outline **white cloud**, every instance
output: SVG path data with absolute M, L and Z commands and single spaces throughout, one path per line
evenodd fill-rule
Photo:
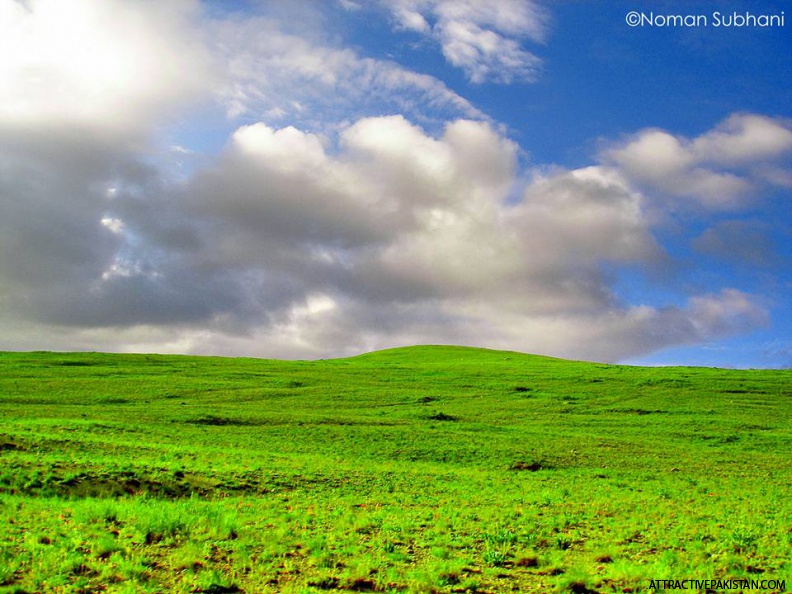
M 453 65 L 464 69 L 471 82 L 475 83 L 494 82 L 508 84 L 516 80 L 531 82 L 535 81 L 541 60 L 532 54 L 521 49 L 519 42 L 504 37 L 490 30 L 483 29 L 474 23 L 453 21 L 441 27 L 439 34 L 444 56 Z
M 152 124 L 161 124 L 165 116 L 184 112 L 187 104 L 206 107 L 213 99 L 221 103 L 228 117 L 274 121 L 288 120 L 306 129 L 325 128 L 346 120 L 350 113 L 377 115 L 396 112 L 443 121 L 450 114 L 485 119 L 485 115 L 438 79 L 406 69 L 396 63 L 359 56 L 355 51 L 326 42 L 322 36 L 286 32 L 282 21 L 263 17 L 236 18 L 233 14 L 210 19 L 197 0 L 148 3 L 119 0 L 32 0 L 26 3 L 2 0 L 0 8 L 0 125 L 80 127 L 138 142 L 140 133 L 150 132 Z M 297 13 L 306 7 L 293 6 Z
M 123 230 L 124 226 L 123 222 L 121 219 L 110 217 L 103 217 L 100 222 L 105 227 L 115 234 L 121 234 Z
M 137 327 L 155 351 L 186 345 L 195 352 L 233 351 L 270 356 L 328 356 L 412 342 L 455 342 L 609 361 L 672 345 L 712 339 L 751 329 L 764 322 L 763 310 L 750 296 L 734 291 L 694 298 L 685 309 L 632 306 L 620 301 L 603 266 L 630 263 L 651 267 L 662 255 L 644 215 L 644 200 L 615 169 L 600 167 L 557 171 L 532 179 L 519 199 L 514 198 L 517 146 L 485 122 L 451 121 L 437 138 L 400 116 L 363 118 L 341 131 L 337 142 L 290 127 L 275 129 L 260 123 L 239 128 L 219 162 L 193 175 L 182 188 L 151 180 L 131 193 L 121 178 L 112 201 L 100 198 L 106 185 L 96 186 L 96 199 L 73 217 L 97 216 L 93 229 L 79 237 L 60 236 L 57 252 L 37 254 L 35 266 L 43 272 L 21 284 L 20 270 L 0 269 L 6 285 L 17 288 L 5 295 L 10 310 L 33 322 L 72 327 L 81 340 L 108 340 L 99 327 L 119 327 L 119 336 L 135 336 Z M 90 258 L 75 251 L 76 266 L 53 279 L 47 272 L 75 248 L 89 249 Z M 11 225 L 25 221 L 27 209 L 11 209 Z M 160 350 L 150 340 L 171 328 Z M 41 248 L 42 234 L 20 239 Z M 52 178 L 53 187 L 63 187 L 63 172 Z M 90 177 L 72 183 L 90 184 Z
M 431 33 L 431 27 L 422 14 L 411 7 L 411 4 L 415 5 L 418 3 L 408 3 L 404 2 L 395 4 L 392 7 L 393 14 L 399 25 L 405 29 L 421 33 Z
M 257 123 L 249 126 L 245 126 L 237 130 L 233 135 L 232 139 L 236 147 L 245 153 L 267 161 L 268 166 L 274 166 L 283 171 L 292 172 L 296 170 L 302 171 L 307 167 L 322 167 L 326 160 L 324 149 L 318 137 L 313 134 L 305 134 L 293 127 L 289 127 L 278 130 L 274 130 L 261 123 Z
M 757 303 L 756 299 L 736 289 L 723 289 L 718 296 L 697 296 L 690 299 L 690 306 L 691 320 L 700 339 L 707 340 L 746 332 L 755 328 L 765 326 L 769 320 L 768 312 Z
M 767 311 L 753 297 L 729 288 L 718 295 L 708 295 L 691 298 L 684 308 L 674 307 L 657 308 L 643 305 L 626 307 L 610 307 L 595 313 L 570 310 L 551 314 L 527 316 L 516 311 L 503 310 L 495 303 L 468 303 L 469 334 L 478 336 L 479 343 L 492 348 L 513 349 L 519 344 L 522 351 L 542 353 L 566 358 L 603 361 L 617 361 L 650 353 L 667 347 L 694 344 L 715 340 L 764 326 L 768 321 Z
M 738 165 L 771 159 L 792 152 L 792 121 L 753 114 L 733 114 L 713 130 L 695 139 L 692 143 L 690 150 L 700 161 L 724 165 Z
M 519 147 L 468 102 L 435 78 L 284 30 L 275 19 L 200 21 L 195 2 L 147 3 L 116 0 L 38 1 L 1 4 L 0 123 L 0 348 L 88 348 L 292 356 L 328 356 L 415 342 L 456 342 L 603 360 L 610 360 L 750 330 L 765 322 L 765 310 L 754 297 L 733 289 L 691 298 L 685 307 L 666 308 L 622 302 L 611 269 L 628 263 L 650 268 L 663 257 L 646 211 L 655 193 L 689 194 L 704 202 L 742 199 L 748 188 L 787 175 L 782 158 L 789 152 L 788 123 L 759 116 L 739 115 L 693 141 L 660 131 L 645 131 L 609 151 L 600 165 L 573 170 L 558 169 L 526 180 L 518 167 Z M 540 41 L 547 25 L 532 2 L 484 3 L 429 0 L 391 3 L 405 27 L 430 32 L 473 80 L 529 79 L 535 65 L 517 42 L 522 39 Z M 185 154 L 179 138 L 151 138 L 168 114 L 186 114 L 190 104 L 215 96 L 232 117 L 243 116 L 221 153 L 176 176 L 166 166 L 174 153 Z M 429 133 L 418 124 L 445 122 L 440 132 Z M 233 126 L 216 120 L 195 126 Z
M 378 115 L 396 111 L 418 117 L 447 117 L 449 112 L 467 117 L 486 119 L 484 114 L 438 79 L 412 71 L 392 62 L 363 57 L 348 48 L 339 48 L 283 31 L 278 21 L 259 17 L 240 22 L 232 19 L 215 23 L 212 33 L 221 52 L 219 59 L 226 74 L 225 82 L 219 91 L 229 117 L 267 118 L 272 123 L 287 116 L 305 128 L 324 128 L 330 122 L 343 122 L 349 113 Z
M 357 11 L 362 9 L 362 6 L 357 2 L 353 0 L 338 0 L 339 5 L 345 10 L 350 11 Z
M 792 154 L 792 124 L 787 120 L 751 114 L 734 114 L 714 129 L 693 139 L 675 136 L 662 130 L 652 129 L 642 131 L 623 143 L 610 147 L 603 155 L 605 162 L 618 167 L 628 178 L 652 191 L 680 198 L 690 198 L 703 207 L 716 210 L 727 210 L 742 207 L 761 191 L 765 185 L 782 185 L 789 172 L 772 162 Z
M 26 125 L 59 124 L 77 125 L 105 131 L 135 128 L 165 108 L 174 106 L 208 90 L 210 77 L 208 57 L 196 32 L 197 3 L 190 0 L 146 4 L 113 0 L 32 0 L 26 3 L 4 0 L 0 4 L 0 110 L 0 124 Z
M 397 24 L 402 28 L 430 36 L 440 44 L 444 56 L 451 64 L 462 69 L 472 83 L 494 82 L 507 84 L 516 81 L 533 82 L 537 76 L 541 63 L 539 58 L 522 48 L 521 41 L 527 39 L 541 43 L 545 38 L 547 27 L 546 13 L 533 0 L 501 0 L 497 2 L 480 2 L 473 0 L 383 0 L 383 4 L 390 9 Z

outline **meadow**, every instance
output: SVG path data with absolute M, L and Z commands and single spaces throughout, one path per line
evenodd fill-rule
M 47 592 L 314 593 L 335 591 L 408 593 L 595 592 L 653 592 L 652 579 L 765 580 L 771 587 L 743 590 L 780 592 L 792 587 L 792 371 L 691 368 L 647 368 L 574 362 L 502 351 L 428 346 L 383 351 L 346 359 L 299 361 L 86 353 L 0 353 L 0 593 Z

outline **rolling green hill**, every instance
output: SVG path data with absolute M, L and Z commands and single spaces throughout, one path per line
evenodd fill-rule
M 649 592 L 660 579 L 751 579 L 765 591 L 784 591 L 792 576 L 792 371 L 646 368 L 585 363 L 508 352 L 456 347 L 423 346 L 376 352 L 346 359 L 295 361 L 85 353 L 0 353 L 0 526 L 0 592 L 316 592 L 339 591 L 418 592 Z

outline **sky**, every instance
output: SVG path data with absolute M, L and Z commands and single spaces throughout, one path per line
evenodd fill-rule
M 792 8 L 783 0 L 488 0 L 231 0 L 0 0 L 0 349 L 177 353 L 307 359 L 347 356 L 377 349 L 418 344 L 459 344 L 602 362 L 729 367 L 790 367 L 792 357 Z

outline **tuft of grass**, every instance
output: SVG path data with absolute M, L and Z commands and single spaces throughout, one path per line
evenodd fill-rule
M 139 510 L 138 515 L 131 520 L 141 539 L 147 544 L 156 544 L 166 540 L 186 540 L 196 520 L 190 515 L 187 505 L 178 503 L 165 506 L 155 501 L 151 501 Z

